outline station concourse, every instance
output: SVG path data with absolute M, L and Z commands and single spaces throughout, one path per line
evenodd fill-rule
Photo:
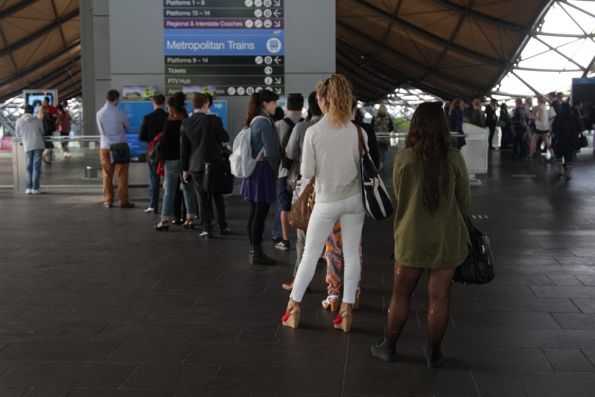
M 417 0 L 34 0 L 0 0 L 0 396 L 103 397 L 278 397 L 591 397 L 595 389 L 595 167 L 593 104 L 595 100 L 595 4 L 576 0 L 486 1 Z M 244 127 L 249 96 L 266 88 L 281 99 L 276 104 L 299 119 L 287 97 L 306 99 L 319 83 L 340 72 L 349 80 L 367 132 L 386 109 L 391 127 L 375 130 L 381 177 L 392 195 L 394 161 L 405 147 L 413 113 L 423 102 L 467 103 L 470 115 L 476 98 L 483 116 L 494 99 L 500 121 L 507 105 L 512 121 L 520 98 L 530 113 L 540 99 L 548 111 L 564 101 L 575 107 L 585 122 L 580 132 L 587 145 L 576 151 L 572 172 L 564 175 L 542 139 L 555 134 L 526 125 L 540 138 L 532 157 L 529 153 L 531 133 L 518 139 L 522 155 L 514 156 L 514 133 L 498 122 L 493 141 L 486 123 L 482 126 L 461 115 L 462 132 L 451 129 L 452 144 L 460 148 L 471 178 L 471 221 L 490 238 L 496 278 L 484 285 L 452 284 L 449 324 L 442 345 L 445 361 L 440 369 L 427 369 L 427 273 L 413 295 L 410 315 L 396 347 L 396 362 L 385 362 L 371 355 L 370 348 L 384 336 L 393 286 L 394 218 L 377 222 L 367 216 L 362 237 L 361 301 L 348 334 L 332 327 L 336 314 L 320 306 L 328 298 L 326 265 L 321 260 L 301 306 L 301 320 L 297 330 L 281 324 L 296 256 L 297 232 L 291 228 L 286 251 L 271 239 L 277 215 L 273 204 L 267 218 L 261 248 L 277 262 L 272 266 L 251 265 L 246 225 L 249 212 L 238 177 L 224 200 L 228 225 L 205 239 L 201 229 L 170 224 L 168 232 L 157 232 L 164 196 L 150 212 L 148 149 L 140 137 L 144 116 L 154 110 L 155 94 L 163 93 L 166 102 L 183 90 L 187 98 L 175 111 L 200 113 L 191 95 L 212 93 L 211 110 L 233 140 Z M 128 193 L 134 208 L 106 206 L 102 185 L 101 132 L 96 115 L 113 88 L 122 96 L 115 105 L 130 122 L 125 138 L 129 151 Z M 30 107 L 37 117 L 44 101 L 69 109 L 72 128 L 43 135 L 50 164 L 42 164 L 40 195 L 26 186 L 27 158 L 16 123 Z

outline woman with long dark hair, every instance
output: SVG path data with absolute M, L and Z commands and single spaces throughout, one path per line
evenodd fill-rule
M 278 95 L 269 90 L 264 90 L 254 94 L 250 98 L 244 128 L 250 128 L 251 134 L 252 157 L 257 160 L 256 167 L 251 176 L 243 180 L 241 193 L 245 200 L 250 203 L 250 213 L 248 219 L 247 228 L 250 241 L 250 247 L 249 262 L 254 265 L 274 265 L 276 261 L 264 254 L 262 247 L 262 238 L 266 219 L 271 204 L 277 200 L 276 176 L 280 159 L 280 146 L 279 137 L 271 118 L 275 113 L 277 106 L 275 102 L 279 99 Z
M 393 177 L 397 206 L 394 225 L 395 263 L 393 289 L 385 338 L 372 347 L 372 354 L 387 361 L 395 360 L 395 346 L 408 318 L 411 297 L 424 270 L 429 268 L 429 279 L 428 283 L 429 303 L 427 318 L 429 345 L 426 355 L 428 368 L 438 368 L 443 360 L 440 345 L 448 324 L 450 290 L 455 270 L 468 256 L 469 237 L 464 218 L 469 210 L 469 181 L 465 162 L 459 150 L 451 148 L 448 124 L 440 103 L 422 103 L 414 113 L 405 149 L 396 156 Z

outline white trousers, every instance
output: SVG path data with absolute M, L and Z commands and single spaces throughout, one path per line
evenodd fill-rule
M 305 249 L 294 282 L 291 297 L 295 302 L 301 302 L 304 294 L 314 275 L 317 262 L 323 249 L 325 242 L 331 233 L 337 220 L 340 221 L 343 247 L 344 267 L 343 302 L 350 304 L 355 303 L 356 292 L 361 273 L 360 246 L 361 237 L 365 214 L 362 195 L 361 193 L 345 199 L 331 202 L 316 203 L 310 218 L 306 235 Z

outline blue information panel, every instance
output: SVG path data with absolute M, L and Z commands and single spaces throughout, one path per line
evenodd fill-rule
M 130 147 L 130 155 L 132 161 L 145 161 L 146 157 L 147 143 L 139 141 L 139 134 L 142 121 L 144 116 L 154 111 L 153 102 L 147 101 L 121 101 L 117 107 L 124 112 L 128 118 L 131 128 L 127 135 L 127 141 Z M 227 128 L 227 100 L 215 100 L 211 109 L 212 113 L 222 118 L 224 127 Z M 190 115 L 193 111 L 192 102 L 186 101 L 186 109 Z
M 266 88 L 283 96 L 285 82 L 284 67 L 285 59 L 284 16 L 283 0 L 164 0 L 164 40 L 166 93 L 170 95 L 179 90 L 185 85 L 215 85 L 215 96 L 247 96 Z

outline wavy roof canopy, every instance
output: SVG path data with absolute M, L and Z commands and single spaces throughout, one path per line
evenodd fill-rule
M 396 88 L 403 86 L 415 87 L 444 98 L 460 96 L 468 98 L 486 94 L 496 85 L 516 60 L 534 28 L 554 0 L 337 0 L 337 71 L 347 75 L 353 82 L 359 97 L 365 101 L 375 101 L 384 98 Z M 62 100 L 81 94 L 81 78 L 79 0 L 0 0 L 0 103 L 19 94 L 24 88 L 58 88 Z
M 80 33 L 79 8 L 79 0 L 0 0 L 0 103 L 20 94 L 25 88 L 37 88 L 58 89 L 61 98 L 66 99 L 79 95 L 81 90 Z
M 542 18 L 553 1 L 549 0 L 337 0 L 337 70 L 351 78 L 360 98 L 366 101 L 373 101 L 383 98 L 400 86 L 412 86 L 444 98 L 460 97 L 469 98 L 487 94 L 499 81 L 517 58 L 534 27 Z

